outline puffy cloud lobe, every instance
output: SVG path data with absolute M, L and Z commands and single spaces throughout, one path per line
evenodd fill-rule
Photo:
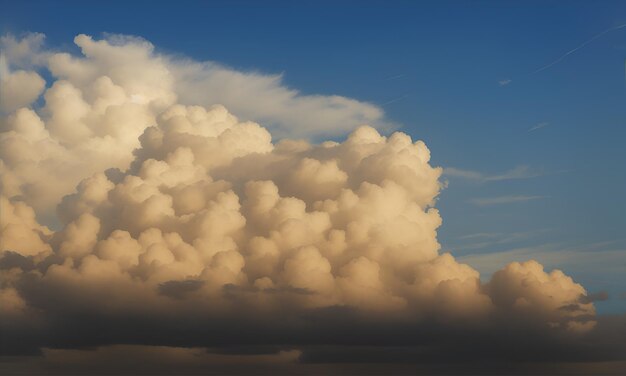
M 37 116 L 46 133 L 43 139 L 20 128 L 19 120 L 3 124 L 0 142 L 17 146 L 6 148 L 3 158 L 20 164 L 20 168 L 2 166 L 2 184 L 9 197 L 20 196 L 35 209 L 43 222 L 56 228 L 54 208 L 63 196 L 72 193 L 74 187 L 84 178 L 108 168 L 127 169 L 133 158 L 132 152 L 139 146 L 138 138 L 146 128 L 154 125 L 159 114 L 167 121 L 169 130 L 187 130 L 187 137 L 194 135 L 210 136 L 232 123 L 234 117 L 224 110 L 210 113 L 222 119 L 211 119 L 211 126 L 202 125 L 204 107 L 170 106 L 177 102 L 210 106 L 221 102 L 240 116 L 269 124 L 279 136 L 313 136 L 342 134 L 364 123 L 374 124 L 380 128 L 388 127 L 381 109 L 373 105 L 338 96 L 304 95 L 282 85 L 280 77 L 240 72 L 211 63 L 200 63 L 157 53 L 149 42 L 139 38 L 109 34 L 105 39 L 96 40 L 86 35 L 78 35 L 73 41 L 81 50 L 80 55 L 45 49 L 43 34 L 30 34 L 19 38 L 7 36 L 1 38 L 0 75 L 0 109 L 7 114 L 29 106 L 43 94 L 45 106 L 31 116 Z M 227 155 L 238 154 L 237 148 L 247 148 L 241 142 L 267 143 L 270 137 L 266 131 L 256 133 L 257 140 L 245 137 L 254 133 L 247 131 L 246 127 L 259 127 L 251 122 L 226 131 L 216 143 L 227 144 Z M 202 153 L 196 153 L 196 158 L 221 164 L 223 149 L 208 148 Z M 33 69 L 46 68 L 55 79 L 46 90 L 44 81 Z M 329 167 L 325 166 L 318 173 L 320 179 Z M 28 153 L 20 152 L 30 145 Z M 188 117 L 180 112 L 191 111 Z M 332 182 L 327 182 L 328 189 L 332 189 Z
M 486 287 L 492 297 L 495 304 L 503 309 L 523 312 L 527 315 L 539 315 L 551 320 L 549 324 L 553 326 L 562 326 L 573 331 L 586 331 L 596 325 L 594 320 L 576 320 L 576 317 L 584 317 L 594 313 L 593 305 L 579 298 L 588 295 L 581 285 L 574 283 L 572 279 L 559 270 L 554 270 L 549 273 L 544 272 L 542 265 L 533 260 L 522 263 L 515 262 L 508 265 L 502 270 L 496 272 Z
M 22 202 L 12 202 L 4 196 L 0 196 L 0 204 L 1 244 L 3 250 L 19 250 L 19 253 L 26 256 L 33 256 L 42 253 L 50 252 L 52 250 L 47 241 L 50 237 L 52 233 L 47 227 L 39 225 L 36 220 L 34 210 Z
M 22 70 L 0 77 L 0 108 L 2 111 L 9 112 L 24 106 L 28 106 L 37 99 L 42 92 L 45 86 L 45 80 L 35 72 Z
M 459 322 L 491 326 L 491 318 L 522 317 L 533 327 L 556 332 L 584 332 L 594 328 L 594 304 L 584 301 L 585 289 L 558 270 L 546 273 L 538 262 L 514 263 L 497 272 L 487 284 L 481 284 L 477 270 L 456 261 L 450 254 L 440 254 L 436 231 L 443 221 L 434 205 L 441 189 L 441 169 L 430 165 L 430 152 L 424 143 L 398 132 L 386 137 L 370 126 L 357 127 L 344 142 L 312 143 L 285 139 L 273 144 L 270 131 L 256 123 L 240 120 L 221 105 L 206 107 L 178 104 L 172 86 L 177 79 L 166 58 L 157 56 L 147 42 L 119 37 L 100 42 L 82 35 L 75 38 L 85 57 L 79 58 L 66 54 L 50 54 L 46 62 L 57 79 L 44 95 L 46 105 L 39 112 L 23 107 L 7 115 L 0 138 L 2 163 L 2 252 L 21 262 L 3 263 L 0 291 L 3 318 L 25 312 L 23 320 L 91 314 L 102 320 L 149 315 L 165 322 L 179 318 L 205 316 L 220 322 L 242 312 L 261 312 L 268 321 L 291 313 L 346 308 L 381 321 L 424 322 L 430 320 L 449 325 Z M 54 205 L 60 226 L 56 233 L 38 223 L 35 213 L 46 219 Z
M 55 226 L 54 209 L 62 197 L 72 192 L 77 183 L 86 177 L 109 168 L 127 168 L 132 158 L 132 150 L 139 146 L 138 138 L 147 127 L 154 124 L 156 115 L 172 103 L 176 95 L 168 89 L 171 85 L 165 66 L 158 58 L 153 58 L 146 44 L 128 42 L 115 46 L 106 41 L 95 42 L 85 35 L 75 38 L 85 57 L 76 57 L 66 54 L 41 50 L 42 36 L 36 33 L 18 41 L 10 37 L 2 38 L 3 60 L 7 68 L 2 80 L 2 109 L 10 111 L 19 107 L 4 120 L 0 140 L 3 146 L 1 171 L 3 175 L 1 181 L 5 194 L 10 197 L 19 196 L 37 211 L 39 218 Z M 30 66 L 34 64 L 46 66 L 56 79 L 44 93 L 45 106 L 37 112 L 23 107 L 28 105 L 40 95 L 44 87 L 43 79 L 34 72 L 19 70 L 11 72 L 12 67 Z
M 12 35 L 4 35 L 0 37 L 0 44 L 2 48 L 0 52 L 1 68 L 0 73 L 5 74 L 9 71 L 10 66 L 17 66 L 25 69 L 29 69 L 44 65 L 49 52 L 44 51 L 43 47 L 45 35 L 41 33 L 28 33 L 17 38 Z

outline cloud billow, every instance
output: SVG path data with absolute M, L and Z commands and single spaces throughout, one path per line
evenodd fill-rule
M 469 332 L 487 346 L 500 330 L 513 334 L 492 343 L 520 341 L 511 350 L 536 337 L 554 345 L 567 338 L 574 341 L 593 332 L 597 321 L 594 307 L 584 288 L 558 269 L 547 273 L 536 261 L 509 264 L 483 284 L 477 271 L 440 250 L 436 232 L 442 220 L 435 205 L 440 190 L 442 169 L 429 164 L 430 152 L 424 143 L 399 132 L 383 137 L 375 127 L 355 124 L 383 119 L 376 107 L 341 97 L 306 97 L 282 87 L 277 80 L 194 63 L 180 64 L 166 56 L 157 55 L 146 41 L 123 37 L 99 40 L 82 35 L 75 38 L 85 57 L 42 50 L 7 37 L 3 43 L 22 44 L 21 54 L 32 53 L 55 77 L 47 89 L 38 89 L 46 104 L 41 108 L 32 105 L 38 96 L 29 94 L 7 105 L 0 136 L 2 164 L 2 237 L 0 326 L 4 353 L 27 353 L 49 348 L 76 348 L 127 344 L 192 348 L 245 345 L 299 348 L 314 359 L 312 346 L 370 344 L 416 346 L 435 343 L 455 347 L 444 339 L 461 338 Z M 322 134 L 332 131 L 351 131 L 344 142 L 313 143 L 285 138 L 273 143 L 272 134 L 310 135 L 317 123 Z M 17 76 L 18 57 L 6 56 L 11 80 L 34 82 L 39 75 L 29 67 Z M 263 105 L 247 107 L 247 101 L 257 95 L 255 90 L 276 94 L 274 111 Z M 265 120 L 275 116 L 279 125 L 271 130 L 251 121 L 240 121 L 229 109 Z M 53 231 L 37 218 L 54 218 L 59 228 Z M 198 96 L 203 106 L 184 103 Z M 245 93 L 227 92 L 239 86 Z

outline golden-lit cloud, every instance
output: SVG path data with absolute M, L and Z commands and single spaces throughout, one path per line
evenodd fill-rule
M 242 83 L 246 95 L 287 90 L 275 83 L 255 91 L 246 87 L 264 79 L 232 71 L 205 71 L 198 62 L 185 67 L 155 53 L 148 42 L 123 36 L 97 41 L 83 34 L 74 39 L 84 56 L 53 52 L 33 52 L 55 78 L 44 91 L 35 70 L 13 70 L 21 55 L 5 56 L 10 74 L 1 84 L 12 92 L 23 85 L 25 94 L 2 104 L 5 111 L 0 139 L 2 198 L 2 276 L 0 280 L 0 319 L 3 330 L 29 330 L 37 346 L 38 331 L 78 315 L 103 323 L 142 317 L 173 325 L 180 320 L 205 325 L 201 317 L 212 322 L 258 319 L 261 327 L 278 319 L 316 310 L 349 309 L 364 318 L 384 322 L 436 322 L 441 325 L 487 327 L 523 322 L 538 330 L 573 335 L 594 329 L 595 313 L 593 302 L 584 302 L 585 289 L 559 270 L 547 272 L 535 261 L 509 264 L 484 284 L 476 270 L 441 252 L 436 233 L 443 220 L 435 206 L 441 188 L 442 168 L 431 166 L 428 146 L 399 131 L 386 137 L 373 127 L 348 123 L 338 131 L 352 129 L 345 141 L 314 143 L 286 138 L 274 143 L 271 130 L 257 123 L 240 120 L 223 105 L 198 106 L 179 103 L 178 98 L 196 93 L 200 83 L 221 79 Z M 289 91 L 275 115 L 287 123 L 292 116 L 315 116 L 320 110 L 319 124 L 341 122 L 351 111 L 335 118 L 333 109 L 358 107 L 365 111 L 361 121 L 380 119 L 374 107 L 348 99 L 299 96 Z M 191 73 L 199 75 L 194 91 L 179 93 L 174 89 L 189 82 Z M 312 130 L 288 130 L 278 125 L 278 133 L 309 134 Z M 44 106 L 32 106 L 43 89 Z M 185 69 L 186 81 L 180 82 L 179 69 Z M 47 336 L 39 346 L 55 342 Z M 207 83 L 207 92 L 221 87 Z M 295 121 L 294 128 L 309 124 Z

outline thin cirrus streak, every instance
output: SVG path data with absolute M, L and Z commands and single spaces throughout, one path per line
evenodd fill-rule
M 490 182 L 510 180 L 535 178 L 543 175 L 546 173 L 532 169 L 526 165 L 521 165 L 500 174 L 492 175 L 485 174 L 481 172 L 471 170 L 467 170 L 451 167 L 446 167 L 443 171 L 443 175 L 450 178 L 460 178 L 483 183 L 486 182 Z
M 570 55 L 583 48 L 589 44 L 605 35 L 610 32 L 618 30 L 626 27 L 626 24 L 622 24 L 617 26 L 607 29 L 597 34 L 588 40 L 573 49 L 570 50 L 560 56 L 555 60 L 527 74 L 527 76 L 533 75 L 548 69 L 562 61 Z M 497 81 L 500 86 L 506 86 L 512 83 L 514 79 L 508 78 Z
M 570 55 L 586 46 L 601 37 L 610 32 L 624 28 L 626 24 L 623 24 L 616 26 L 603 31 L 575 48 L 569 51 L 562 55 L 558 58 L 550 63 L 537 69 L 528 74 L 531 75 L 536 74 L 553 66 L 557 64 Z
M 534 126 L 529 129 L 528 132 L 532 132 L 543 128 L 549 125 L 549 123 L 547 122 L 541 122 Z

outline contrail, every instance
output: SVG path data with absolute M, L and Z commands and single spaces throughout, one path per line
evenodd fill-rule
M 535 74 L 542 71 L 547 69 L 560 62 L 568 56 L 584 47 L 590 43 L 610 32 L 616 30 L 626 27 L 626 24 L 621 24 L 623 25 L 616 26 L 608 29 L 596 35 L 590 39 L 586 41 L 577 47 L 567 52 L 554 61 L 528 74 L 530 75 Z
M 394 103 L 403 99 L 404 99 L 409 96 L 410 93 L 407 93 L 403 95 L 381 104 L 380 106 L 385 106 Z
M 591 38 L 575 48 L 567 52 L 561 56 L 557 59 L 527 74 L 528 76 L 533 75 L 549 68 L 557 64 L 566 58 L 566 57 L 583 48 L 597 39 L 603 36 L 608 33 L 616 30 L 621 29 L 626 27 L 626 23 L 605 30 Z M 509 84 L 514 80 L 508 78 L 497 81 L 500 86 L 505 86 Z

